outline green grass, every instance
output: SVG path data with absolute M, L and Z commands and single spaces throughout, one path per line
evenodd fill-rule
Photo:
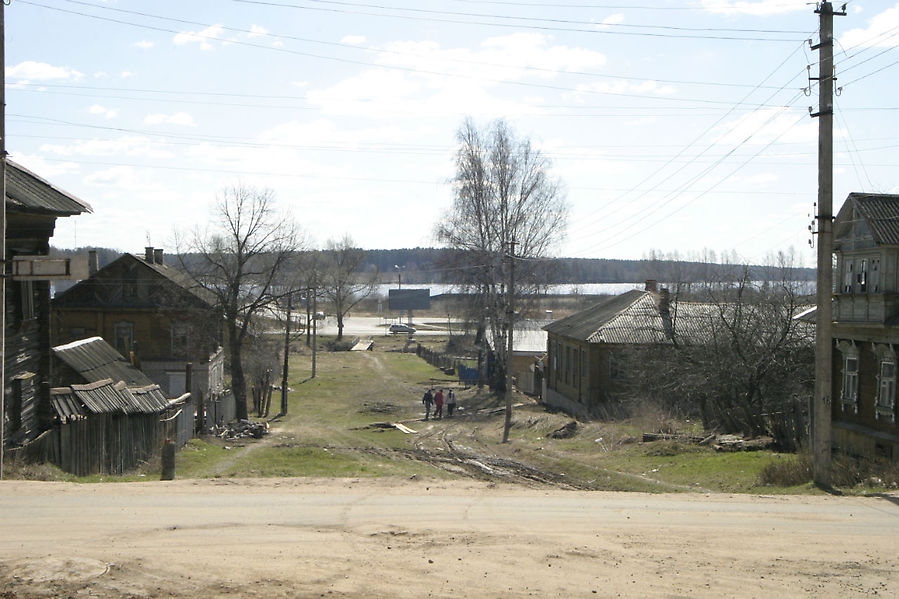
M 411 477 L 451 478 L 461 476 L 428 464 L 413 447 L 417 441 L 436 453 L 444 449 L 440 435 L 406 435 L 395 429 L 371 428 L 373 423 L 404 422 L 423 433 L 450 427 L 461 445 L 564 475 L 565 479 L 585 488 L 653 492 L 700 490 L 742 493 L 821 493 L 808 482 L 762 485 L 762 470 L 790 459 L 768 451 L 721 453 L 696 445 L 665 441 L 642 443 L 642 433 L 660 425 L 657 416 L 614 422 L 580 422 L 576 436 L 568 439 L 551 439 L 548 435 L 572 419 L 564 414 L 551 413 L 524 397 L 516 398 L 527 405 L 515 409 L 509 444 L 501 443 L 503 414 L 484 411 L 504 405 L 503 399 L 485 390 L 459 391 L 463 417 L 439 422 L 421 423 L 421 395 L 432 379 L 446 379 L 442 372 L 412 354 L 399 353 L 405 338 L 377 337 L 374 352 L 318 352 L 316 378 L 310 380 L 311 352 L 300 343 L 299 353 L 291 354 L 289 415 L 271 423 L 271 434 L 262 439 L 224 440 L 214 437 L 192 440 L 176 454 L 176 478 L 319 476 L 324 477 Z M 45 465 L 38 470 L 23 468 L 18 478 L 91 482 L 159 480 L 160 468 L 158 458 L 137 472 L 122 476 L 73 477 Z M 695 422 L 674 423 L 683 432 L 700 432 Z M 428 345 L 439 346 L 440 339 L 427 338 Z

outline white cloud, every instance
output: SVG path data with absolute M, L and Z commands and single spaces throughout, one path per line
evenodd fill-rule
M 170 115 L 168 115 L 161 113 L 156 113 L 148 114 L 144 119 L 144 124 L 154 125 L 163 124 L 171 124 L 185 126 L 197 126 L 192 116 L 185 112 L 178 112 Z
M 108 77 L 108 73 L 107 73 L 103 71 L 98 71 L 93 74 L 94 79 L 102 79 Z
M 809 10 L 808 2 L 804 0 L 793 0 L 789 2 L 785 0 L 760 0 L 755 2 L 748 0 L 702 0 L 702 6 L 706 11 L 718 14 L 735 15 L 743 14 L 755 16 L 766 16 Z
M 100 139 L 82 140 L 69 144 L 43 144 L 39 150 L 44 153 L 62 157 L 135 157 L 161 159 L 172 157 L 172 153 L 162 142 L 141 136 L 125 136 L 115 139 Z
M 309 81 L 295 81 L 290 83 L 293 87 L 304 88 L 308 87 L 310 85 Z
M 139 40 L 141 41 L 133 42 L 132 46 L 142 49 L 147 49 L 151 48 L 155 46 L 155 42 L 146 40 Z
M 91 114 L 100 115 L 107 119 L 112 119 L 117 115 L 117 111 L 113 109 L 107 108 L 103 106 L 95 104 L 88 109 Z
M 799 114 L 787 108 L 772 108 L 763 110 L 757 110 L 719 127 L 713 134 L 716 138 L 716 143 L 733 146 L 745 143 L 751 145 L 762 145 L 770 143 L 776 140 L 783 143 L 814 143 L 817 139 L 817 123 L 807 118 L 807 114 Z
M 133 72 L 127 71 L 123 71 L 119 74 L 122 79 L 125 79 L 136 76 Z
M 192 43 L 198 43 L 201 50 L 208 51 L 214 47 L 208 42 L 213 41 L 221 41 L 224 30 L 222 25 L 217 24 L 209 27 L 198 32 L 182 32 L 175 35 L 172 42 L 176 45 L 184 45 Z
M 858 28 L 847 31 L 840 39 L 840 45 L 846 50 L 857 47 L 894 47 L 899 46 L 899 4 L 878 14 L 868 21 L 868 27 L 864 29 Z
M 359 35 L 348 35 L 343 37 L 340 41 L 342 44 L 359 45 L 365 43 L 366 39 L 365 36 Z
M 28 61 L 24 61 L 6 70 L 6 77 L 9 79 L 18 79 L 32 81 L 45 81 L 57 79 L 65 79 L 78 80 L 84 77 L 82 73 L 71 68 L 54 66 L 44 62 Z
M 256 24 L 251 25 L 250 32 L 246 36 L 250 39 L 257 37 L 261 37 L 266 35 L 270 32 L 265 28 Z
M 601 82 L 577 86 L 578 95 L 600 93 L 600 94 L 623 95 L 668 96 L 673 95 L 677 89 L 670 85 L 665 85 L 652 80 L 636 81 L 620 80 Z
M 623 23 L 625 19 L 624 15 L 620 13 L 617 13 L 604 18 L 598 26 L 599 29 L 610 29 L 609 25 L 615 25 Z

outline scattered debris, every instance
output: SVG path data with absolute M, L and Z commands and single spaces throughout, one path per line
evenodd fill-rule
M 409 428 L 401 423 L 381 422 L 373 423 L 363 428 L 376 429 L 395 429 L 400 431 L 406 434 L 415 434 L 418 432 Z
M 730 452 L 741 451 L 755 451 L 769 448 L 774 445 L 774 439 L 770 437 L 760 437 L 752 439 L 745 439 L 736 435 L 718 435 L 712 447 L 717 451 L 726 451 Z
M 556 439 L 567 439 L 577 435 L 578 425 L 576 421 L 572 420 L 566 424 L 550 433 L 546 436 Z
M 677 441 L 687 443 L 700 443 L 706 440 L 706 435 L 699 435 L 684 433 L 678 433 L 643 433 L 643 442 L 649 442 L 667 440 Z
M 241 420 L 237 422 L 213 427 L 211 433 L 223 439 L 234 439 L 251 437 L 255 439 L 261 439 L 264 435 L 269 433 L 268 422 L 253 422 L 246 420 Z

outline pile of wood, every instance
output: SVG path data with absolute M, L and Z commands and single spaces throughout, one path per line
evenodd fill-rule
M 231 423 L 214 427 L 213 434 L 223 439 L 251 438 L 260 439 L 264 435 L 269 433 L 267 422 L 254 422 L 246 420 L 241 420 L 235 423 Z

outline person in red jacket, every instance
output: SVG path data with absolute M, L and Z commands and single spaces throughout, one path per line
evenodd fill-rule
M 435 403 L 434 418 L 438 419 L 442 418 L 442 411 L 444 400 L 443 390 L 439 389 L 435 395 L 434 399 Z

